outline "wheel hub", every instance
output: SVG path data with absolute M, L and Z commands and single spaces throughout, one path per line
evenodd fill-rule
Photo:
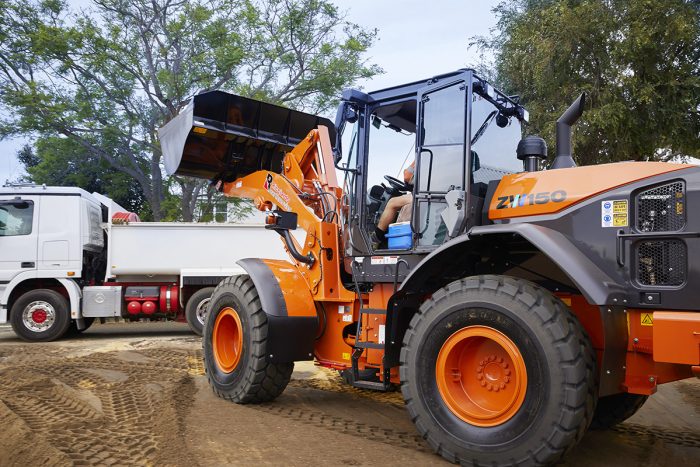
M 53 306 L 49 303 L 45 301 L 35 301 L 28 304 L 22 311 L 22 322 L 25 327 L 31 331 L 36 332 L 43 332 L 50 328 L 54 323 L 56 319 L 56 312 Z
M 226 307 L 220 311 L 214 324 L 212 338 L 214 359 L 220 370 L 226 373 L 230 373 L 235 370 L 241 358 L 243 343 L 243 330 L 240 318 L 237 312 L 232 307 Z
M 457 331 L 446 340 L 439 352 L 436 364 L 436 376 L 438 389 L 448 409 L 462 420 L 473 425 L 487 427 L 502 424 L 514 416 L 520 408 L 524 400 L 527 387 L 527 376 L 524 360 L 519 350 L 509 338 L 499 331 L 485 326 L 470 326 Z

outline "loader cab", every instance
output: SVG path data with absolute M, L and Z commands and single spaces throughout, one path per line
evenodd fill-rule
M 523 171 L 523 164 L 516 156 L 516 149 L 521 137 L 521 121 L 527 120 L 527 112 L 514 100 L 500 93 L 470 70 L 461 70 L 427 80 L 366 94 L 356 91 L 346 91 L 335 123 L 339 130 L 338 149 L 345 181 L 345 252 L 348 257 L 391 257 L 393 261 L 406 260 L 409 268 L 423 256 L 447 241 L 465 233 L 469 228 L 482 222 L 481 210 L 491 182 L 498 182 L 504 175 Z M 410 197 L 410 203 L 402 208 L 394 222 L 405 223 L 401 230 L 409 231 L 410 247 L 390 248 L 388 242 L 372 245 L 372 234 L 391 199 L 399 197 L 405 202 Z M 413 164 L 414 175 L 409 184 L 405 184 L 404 173 Z

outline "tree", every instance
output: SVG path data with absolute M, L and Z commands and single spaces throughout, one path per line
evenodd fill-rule
M 475 38 L 474 43 L 495 54 L 495 78 L 508 92 L 520 94 L 532 117 L 531 132 L 542 134 L 553 148 L 555 121 L 579 92 L 586 91 L 589 95 L 587 109 L 575 132 L 575 155 L 581 165 L 624 160 L 666 160 L 675 156 L 699 156 L 700 151 L 700 3 L 696 0 L 519 0 L 500 3 L 494 10 L 499 19 L 492 38 Z
M 128 175 L 115 170 L 111 170 L 107 162 L 92 154 L 73 140 L 67 138 L 51 137 L 42 137 L 37 140 L 33 147 L 28 144 L 19 150 L 16 157 L 24 166 L 30 180 L 36 183 L 57 186 L 65 185 L 78 186 L 90 192 L 97 192 L 108 196 L 129 211 L 136 212 L 145 220 L 150 220 L 151 216 L 150 209 L 139 184 L 135 183 Z
M 343 14 L 326 0 L 94 0 L 86 11 L 71 10 L 63 0 L 8 0 L 0 3 L 0 102 L 5 118 L 0 123 L 0 136 L 31 134 L 44 138 L 62 137 L 83 148 L 82 157 L 98 158 L 119 173 L 126 174 L 137 183 L 156 220 L 163 219 L 168 191 L 179 194 L 182 219 L 191 221 L 196 199 L 206 188 L 205 182 L 177 177 L 168 180 L 163 175 L 157 129 L 175 116 L 197 92 L 220 89 L 285 105 L 316 111 L 326 111 L 341 88 L 380 72 L 378 67 L 367 64 L 364 54 L 376 38 L 376 31 L 369 31 L 346 21 Z M 75 157 L 76 168 L 81 167 L 79 154 Z

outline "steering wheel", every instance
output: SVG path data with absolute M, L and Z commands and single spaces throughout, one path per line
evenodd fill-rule
M 398 179 L 388 175 L 385 175 L 384 177 L 391 187 L 399 191 L 408 192 L 412 191 L 412 186 Z

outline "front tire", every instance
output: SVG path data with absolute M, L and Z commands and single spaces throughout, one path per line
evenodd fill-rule
M 203 339 L 204 366 L 208 381 L 218 396 L 241 404 L 271 401 L 282 393 L 291 379 L 294 363 L 273 363 L 268 360 L 268 324 L 266 315 L 262 308 L 258 293 L 251 279 L 246 274 L 225 278 L 216 288 L 209 304 L 209 315 L 205 323 Z
M 71 323 L 68 300 L 58 292 L 50 289 L 36 289 L 26 293 L 16 300 L 12 307 L 10 319 L 13 330 L 22 340 L 33 342 L 43 342 L 56 340 L 65 335 Z
M 423 303 L 406 332 L 401 353 L 401 389 L 411 417 L 420 433 L 437 452 L 451 462 L 469 465 L 538 465 L 554 463 L 579 441 L 590 424 L 596 400 L 594 353 L 589 340 L 575 316 L 562 302 L 546 290 L 528 281 L 502 276 L 479 276 L 456 281 L 439 290 Z
M 191 330 L 199 336 L 202 336 L 207 314 L 208 305 L 211 297 L 215 289 L 214 287 L 206 287 L 198 290 L 191 296 L 186 305 L 185 310 L 186 320 Z

